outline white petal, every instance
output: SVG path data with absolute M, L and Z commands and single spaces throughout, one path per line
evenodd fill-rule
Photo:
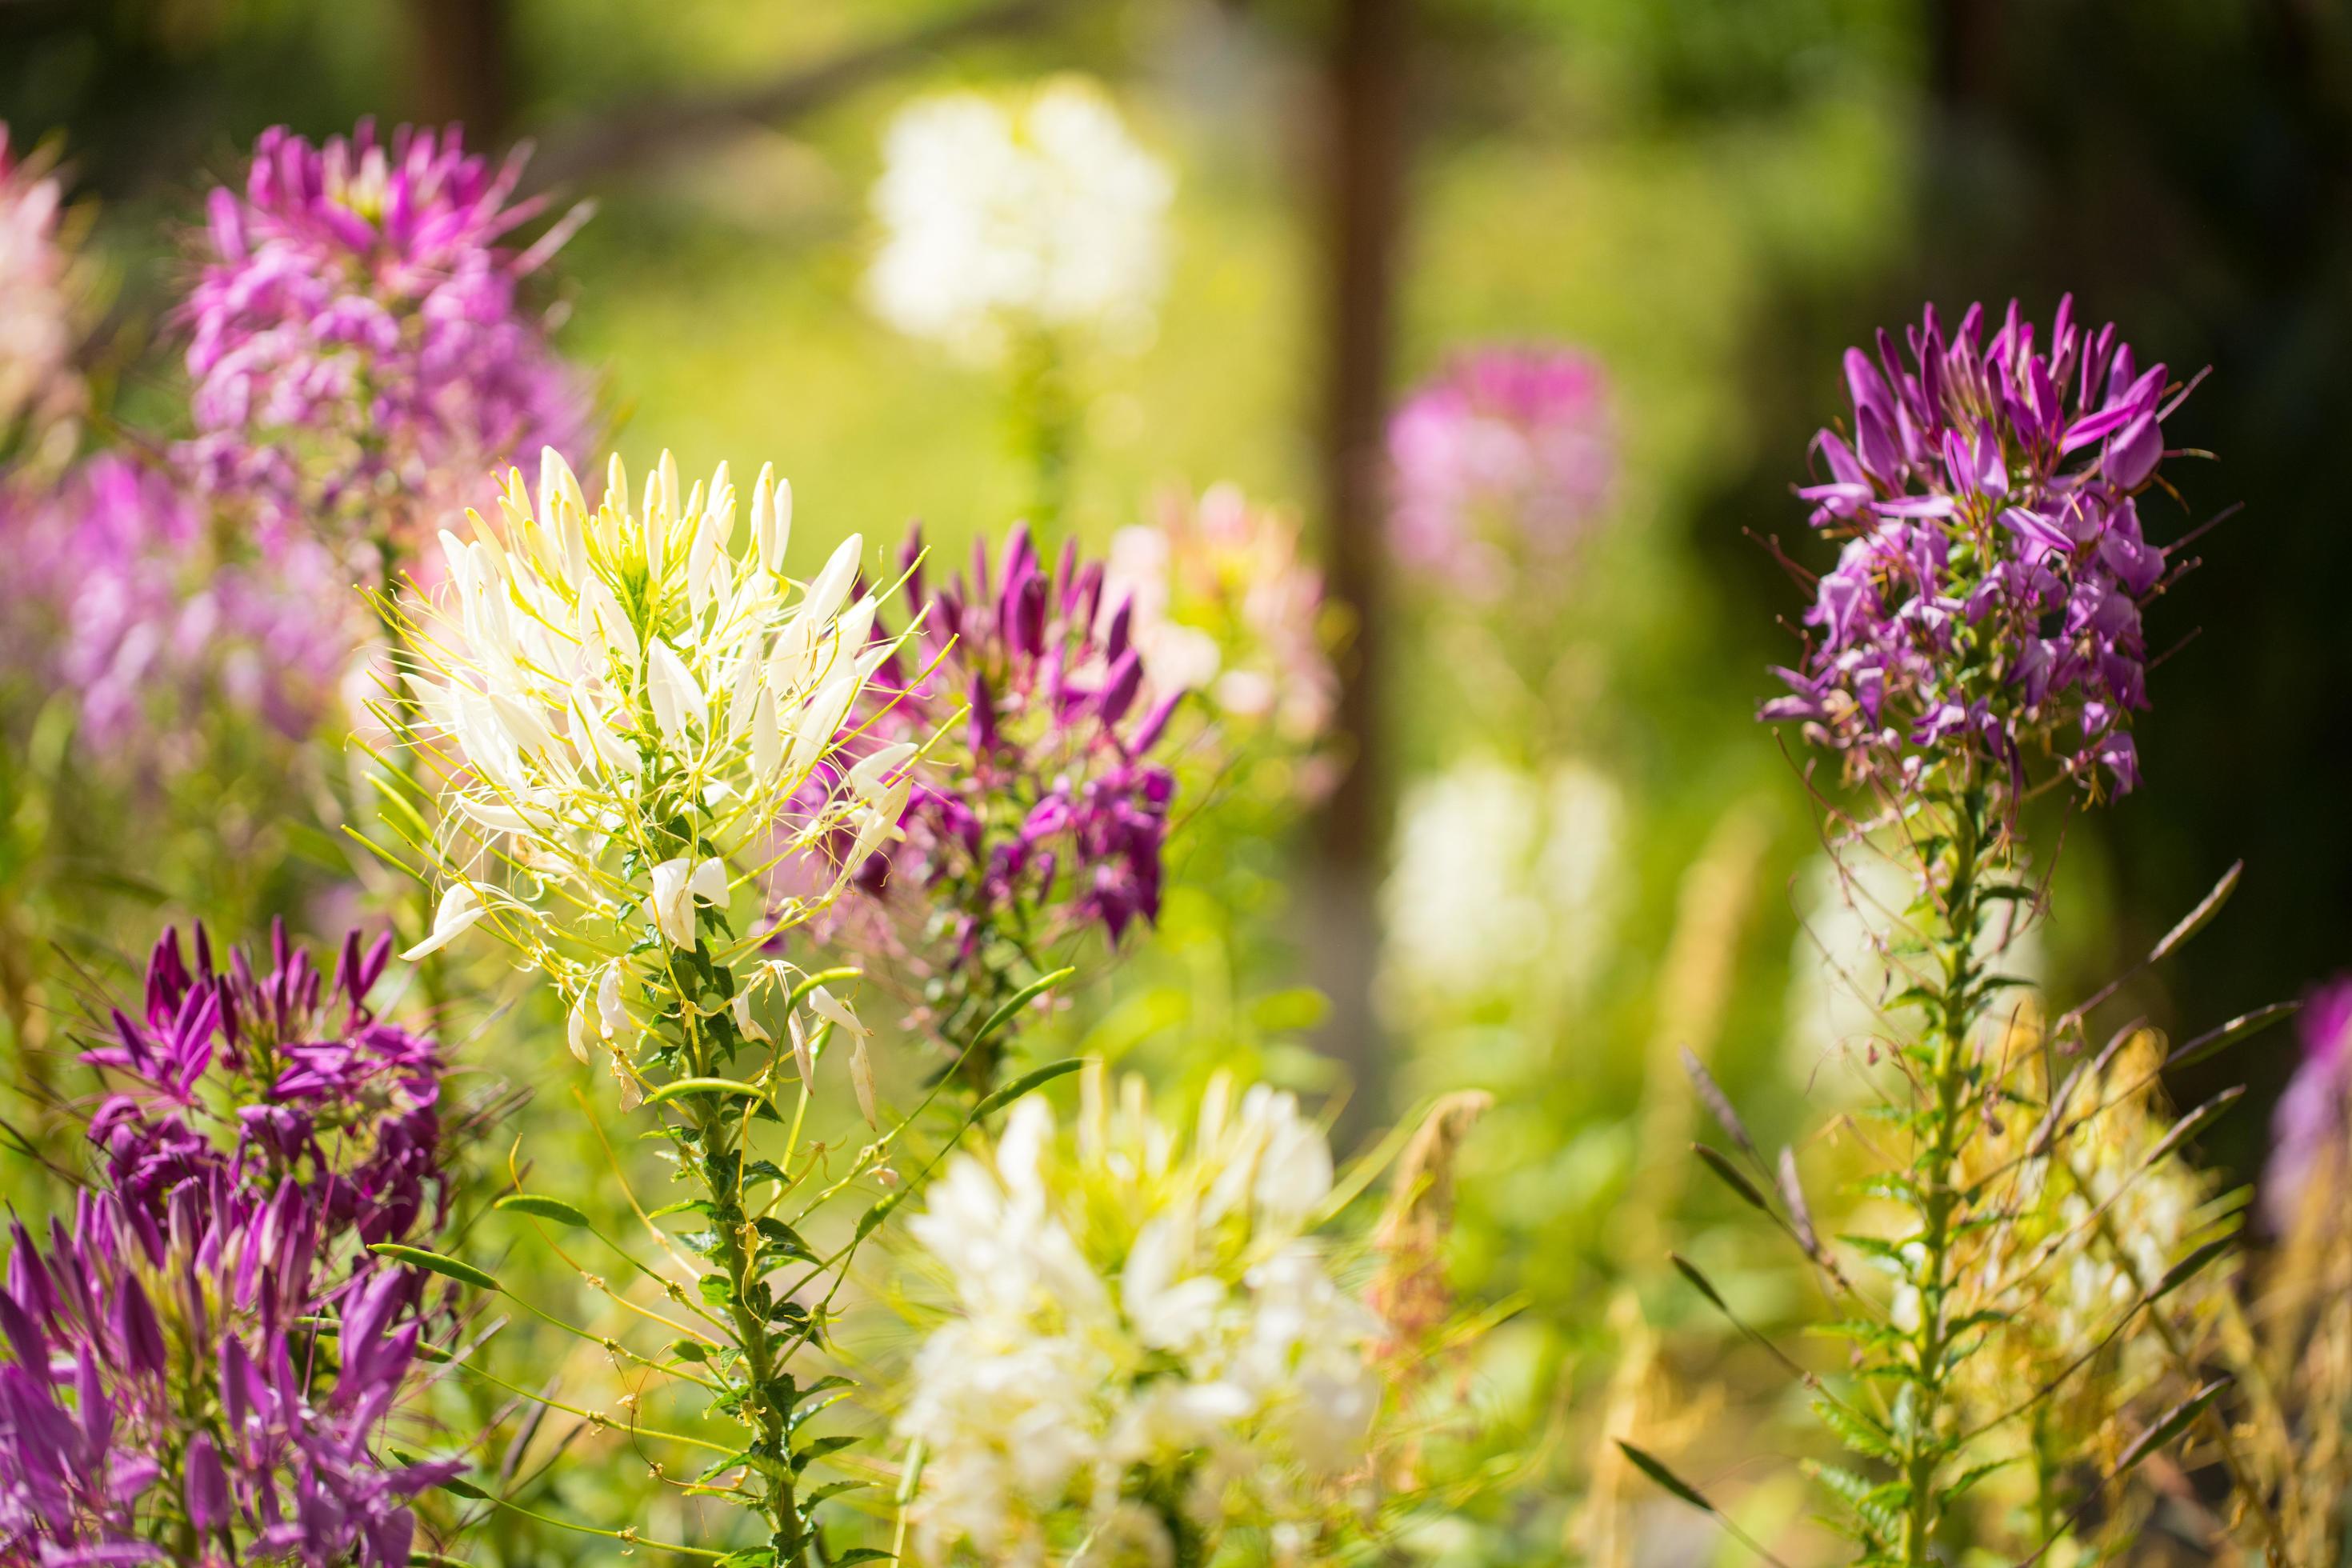
M 479 921 L 487 911 L 471 884 L 460 882 L 452 885 L 445 893 L 436 910 L 434 929 L 426 938 L 403 953 L 404 960 L 413 962 L 438 950 Z
M 688 890 L 690 862 L 685 858 L 673 858 L 654 867 L 651 873 L 652 892 L 646 901 L 646 909 L 660 933 L 675 946 L 689 949 L 695 945 L 695 922 L 691 895 Z
M 876 1109 L 875 1090 L 866 1039 L 861 1037 L 851 1053 L 849 1067 L 851 1079 L 862 1115 L 871 1128 L 878 1128 Z
M 588 1011 L 591 998 L 583 992 L 570 1009 L 567 1024 L 567 1046 L 575 1058 L 584 1064 L 590 1059 L 588 1046 Z
M 899 742 L 880 748 L 861 760 L 849 771 L 848 781 L 856 794 L 871 804 L 887 792 L 886 778 L 897 773 L 915 755 L 918 747 L 911 742 Z
M 626 1023 L 626 1015 L 619 998 L 624 967 L 618 960 L 604 965 L 596 993 L 596 1003 L 601 1036 L 609 1042 Z
M 811 992 L 809 1000 L 812 1009 L 822 1018 L 861 1038 L 870 1035 L 871 1031 L 862 1025 L 847 1004 L 833 995 L 824 985 L 816 985 Z
M 795 1010 L 787 1015 L 788 1032 L 796 1065 L 805 1090 L 813 1093 L 814 1085 L 814 1060 L 810 1037 L 800 1021 L 799 1013 Z
M 751 1008 L 751 996 L 749 988 L 738 991 L 732 1001 L 732 1011 L 739 1032 L 746 1037 L 763 1043 L 772 1043 L 772 1036 L 755 1020 Z
M 752 717 L 751 746 L 754 785 L 764 785 L 773 775 L 782 760 L 782 746 L 773 697 L 762 690 L 756 700 Z
M 816 578 L 809 585 L 801 607 L 803 617 L 812 624 L 820 624 L 832 618 L 845 600 L 858 568 L 863 546 L 862 534 L 853 533 L 841 542 Z
M 665 740 L 677 743 L 690 724 L 707 728 L 709 717 L 707 699 L 701 688 L 683 660 L 667 643 L 656 638 L 651 645 L 647 663 L 648 689 L 656 721 Z
M 704 901 L 714 904 L 725 904 L 728 897 L 728 878 L 725 865 L 719 858 L 705 858 L 696 867 L 688 883 L 690 893 Z

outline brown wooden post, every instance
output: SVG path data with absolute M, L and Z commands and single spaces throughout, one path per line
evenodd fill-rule
M 1379 937 L 1376 907 L 1391 814 L 1381 675 L 1388 616 L 1382 531 L 1382 438 L 1390 390 L 1400 235 L 1409 161 L 1408 74 L 1412 0 L 1337 0 L 1326 79 L 1325 378 L 1321 455 L 1329 590 L 1352 616 L 1355 635 L 1341 665 L 1338 721 L 1345 771 L 1316 825 L 1305 934 L 1314 977 L 1333 1003 L 1323 1045 L 1355 1078 L 1350 1121 L 1359 1128 L 1384 1114 L 1389 1073 L 1370 992 Z
M 469 148 L 493 152 L 509 131 L 514 108 L 512 87 L 512 37 L 508 0 L 408 0 L 415 73 L 416 112 L 425 124 L 463 123 Z

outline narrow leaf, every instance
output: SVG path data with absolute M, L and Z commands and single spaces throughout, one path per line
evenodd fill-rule
M 393 1243 L 372 1244 L 368 1249 L 373 1254 L 413 1266 L 483 1289 L 503 1293 L 503 1288 L 491 1275 L 467 1263 L 425 1249 Z
M 2238 1016 L 2181 1046 L 2168 1058 L 2164 1065 L 2168 1070 L 2205 1059 L 2296 1013 L 2302 1005 L 2295 1001 L 2275 1003 Z
M 1697 1056 L 1686 1046 L 1680 1048 L 1681 1065 L 1692 1082 L 1696 1093 L 1737 1147 L 1760 1167 L 1764 1163 L 1731 1101 Z
M 1024 1008 L 1040 995 L 1075 973 L 1075 967 L 1066 967 L 1043 977 L 1022 989 L 994 1011 L 973 1037 L 971 1046 L 976 1048 L 1013 1019 Z
M 1770 1205 L 1759 1189 L 1722 1152 L 1704 1143 L 1693 1143 L 1692 1150 L 1711 1171 L 1744 1200 L 1760 1211 L 1771 1214 Z
M 657 1105 L 690 1095 L 709 1094 L 722 1096 L 739 1096 L 765 1103 L 770 1100 L 767 1092 L 753 1085 L 740 1081 L 713 1078 L 688 1078 L 663 1085 L 644 1098 L 646 1106 Z
M 1642 1449 L 1619 1438 L 1616 1445 L 1627 1460 L 1654 1482 L 1683 1501 L 1706 1513 L 1715 1514 L 1717 1510 L 1699 1491 L 1677 1477 L 1660 1461 Z
M 972 1112 L 971 1120 L 977 1122 L 1051 1081 L 1076 1070 L 1084 1065 L 1081 1058 L 1072 1058 L 1064 1059 L 1034 1070 L 996 1090 L 982 1100 Z
M 562 1200 L 546 1195 L 518 1193 L 500 1197 L 493 1205 L 496 1209 L 517 1212 L 574 1227 L 586 1227 L 590 1222 L 583 1211 Z
M 2244 864 L 2242 860 L 2231 864 L 2210 892 L 2154 946 L 2147 961 L 2151 964 L 2166 959 L 2205 927 L 2220 911 L 2234 892 L 2242 877 Z
M 2179 1435 L 2228 1387 L 2231 1380 L 2225 1376 L 2210 1383 L 2165 1415 L 2127 1448 L 2117 1463 L 2114 1474 L 2118 1478 Z

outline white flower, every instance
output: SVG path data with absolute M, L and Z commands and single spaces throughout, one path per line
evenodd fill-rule
M 455 882 L 445 891 L 436 910 L 433 930 L 425 939 L 402 953 L 404 962 L 413 962 L 441 949 L 480 920 L 488 912 L 478 892 L 470 883 Z
M 696 862 L 681 856 L 656 864 L 651 871 L 652 890 L 647 901 L 647 912 L 661 933 L 675 946 L 690 949 L 697 942 L 695 907 L 696 900 L 720 905 L 726 901 L 728 879 L 724 863 L 714 858 Z
M 1565 761 L 1544 776 L 1479 758 L 1411 787 L 1400 815 L 1394 868 L 1384 890 L 1386 987 L 1394 999 L 1421 1007 L 1449 1005 L 1535 990 L 1571 994 L 1591 982 L 1606 958 L 1616 919 L 1623 811 L 1621 792 L 1607 776 L 1582 762 Z
M 1033 1098 L 1015 1106 L 992 1161 L 958 1155 L 909 1228 L 949 1273 L 957 1309 L 919 1353 L 900 1432 L 923 1440 L 929 1457 L 913 1519 L 925 1552 L 940 1561 L 963 1545 L 986 1562 L 1038 1562 L 1090 1537 L 1083 1562 L 1147 1562 L 1149 1542 L 1130 1538 L 1117 1500 L 1140 1482 L 1167 1486 L 1182 1497 L 1190 1522 L 1213 1538 L 1228 1526 L 1316 1518 L 1333 1482 L 1360 1464 L 1383 1386 L 1366 1352 L 1381 1325 L 1335 1283 L 1300 1226 L 1330 1190 L 1329 1150 L 1290 1097 L 1256 1086 L 1239 1098 L 1223 1077 L 1209 1088 L 1191 1142 L 1154 1115 L 1136 1081 L 1111 1106 L 1098 1068 L 1088 1069 L 1077 1136 L 1057 1136 L 1046 1104 Z
M 886 134 L 884 173 L 873 192 L 873 207 L 887 234 L 867 278 L 867 295 L 877 312 L 899 330 L 983 358 L 1002 352 L 1012 336 L 1041 331 L 1129 327 L 1148 321 L 1161 285 L 1164 218 L 1174 187 L 1168 168 L 1134 142 L 1105 93 L 1088 81 L 1062 78 L 1010 107 L 968 91 L 919 100 L 900 111 Z

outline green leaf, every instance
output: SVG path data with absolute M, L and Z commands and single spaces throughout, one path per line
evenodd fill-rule
M 516 1212 L 574 1227 L 586 1227 L 591 1224 L 584 1213 L 573 1205 L 558 1198 L 539 1194 L 518 1193 L 500 1197 L 493 1205 L 496 1209 Z
M 482 1489 L 460 1477 L 452 1477 L 436 1483 L 438 1488 L 458 1497 L 474 1500 L 491 1500 L 490 1495 Z
M 855 1434 L 835 1434 L 813 1438 L 793 1456 L 793 1467 L 796 1471 L 803 1469 L 814 1461 L 855 1445 L 859 1439 Z
M 731 1307 L 737 1300 L 737 1289 L 733 1280 L 722 1274 L 714 1273 L 700 1278 L 698 1288 L 701 1298 L 706 1304 L 721 1308 Z
M 970 1047 L 975 1049 L 1017 1016 L 1022 1010 L 1045 992 L 1075 973 L 1075 967 L 1065 967 L 1045 976 L 1023 988 L 994 1011 L 973 1036 Z
M 2113 1476 L 2120 1477 L 2179 1435 L 2228 1387 L 2232 1380 L 2225 1377 L 2214 1380 L 2173 1408 L 2132 1443 L 2118 1461 Z
M 2152 1303 L 2185 1284 L 2210 1263 L 2234 1251 L 2236 1244 L 2234 1237 L 2224 1237 L 2205 1244 L 2172 1265 L 2149 1294 L 2148 1300 Z
M 1759 1210 L 1769 1215 L 1772 1212 L 1769 1202 L 1759 1188 L 1722 1152 L 1706 1144 L 1695 1142 L 1691 1146 L 1693 1152 L 1721 1180 L 1745 1201 Z
M 2273 1004 L 2235 1017 L 2180 1047 L 2168 1057 L 2163 1068 L 2168 1070 L 2206 1059 L 2298 1012 L 2302 1004 L 2289 1001 Z
M 707 1363 L 709 1360 L 709 1352 L 705 1346 L 692 1339 L 681 1338 L 672 1342 L 668 1348 L 671 1355 L 677 1360 L 698 1364 Z
M 893 1553 L 875 1548 L 860 1547 L 851 1549 L 833 1558 L 832 1562 L 838 1566 L 862 1563 L 897 1561 Z
M 1703 1511 L 1713 1514 L 1718 1510 L 1696 1489 L 1681 1479 L 1652 1455 L 1620 1438 L 1615 1444 L 1628 1461 L 1654 1483 L 1680 1500 Z
M 2242 860 L 2232 864 L 2205 898 L 2150 950 L 2147 962 L 2152 964 L 2167 958 L 2210 923 L 2234 893 L 2242 874 L 2243 864 Z
M 1846 1447 L 1868 1458 L 1892 1461 L 1898 1456 L 1891 1436 L 1863 1415 L 1824 1396 L 1816 1396 L 1811 1402 L 1811 1408 L 1817 1418 L 1834 1434 Z
M 503 1294 L 503 1289 L 495 1278 L 472 1265 L 425 1249 L 393 1243 L 372 1244 L 368 1249 L 373 1254 L 413 1266 L 484 1289 Z
M 976 1122 L 1003 1109 L 1045 1084 L 1078 1069 L 1084 1065 L 1082 1058 L 1072 1058 L 1064 1059 L 1033 1070 L 985 1097 L 975 1108 L 969 1120 Z
M 643 1103 L 648 1106 L 658 1105 L 692 1095 L 738 1096 L 763 1103 L 769 1103 L 769 1093 L 756 1086 L 737 1080 L 698 1077 L 675 1080 L 660 1087 L 646 1097 Z

